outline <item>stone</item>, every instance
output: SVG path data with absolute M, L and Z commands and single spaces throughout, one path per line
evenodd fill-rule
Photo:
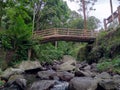
M 68 55 L 64 55 L 62 61 L 65 62 L 70 61 L 74 63 L 76 63 L 76 61 L 73 57 Z
M 111 79 L 103 79 L 105 80 L 101 80 L 99 83 L 99 86 L 103 88 L 105 90 L 117 90 L 117 84 Z
M 115 82 L 117 86 L 117 90 L 120 90 L 120 75 L 114 75 L 113 78 L 114 83 Z
M 99 79 L 111 79 L 112 78 L 110 74 L 106 72 L 101 72 L 103 73 L 99 74 L 94 78 Z
M 68 90 L 69 83 L 67 82 L 62 82 L 58 81 L 54 86 L 54 87 L 49 90 Z
M 91 66 L 89 65 L 86 66 L 82 69 L 86 70 L 90 70 L 91 68 Z
M 92 76 L 92 72 L 88 71 L 77 70 L 76 72 L 75 70 L 75 76 L 78 77 L 91 77 Z
M 55 75 L 56 77 L 56 72 L 52 70 L 47 70 L 49 71 L 42 71 L 38 72 L 37 76 L 41 79 L 43 80 L 44 79 L 53 79 L 54 77 Z
M 59 70 L 64 71 L 71 71 L 75 69 L 76 68 L 75 63 L 76 65 L 76 61 L 73 57 L 69 56 L 68 57 L 67 55 L 63 57 L 63 63 L 62 64 L 58 66 Z
M 24 78 L 22 75 L 12 75 L 9 79 L 6 85 L 10 87 L 9 88 L 12 86 L 17 86 L 19 88 L 23 90 L 25 90 L 27 84 L 27 80 L 25 79 Z M 14 88 L 16 87 L 12 87 Z
M 31 85 L 31 86 L 29 90 L 51 90 L 49 89 L 55 85 L 55 81 L 53 80 L 43 80 L 35 82 Z
M 96 90 L 97 86 L 97 81 L 95 79 L 88 77 L 76 77 L 74 78 L 70 81 L 69 88 L 68 90 Z
M 24 76 L 22 75 L 13 75 L 11 76 L 10 77 L 8 80 L 7 83 L 8 84 L 10 85 L 18 79 L 24 79 Z
M 7 79 L 8 81 L 8 79 L 11 75 L 18 74 L 22 74 L 24 71 L 20 69 L 10 68 L 7 69 L 2 73 L 1 78 Z
M 60 71 L 62 72 L 57 72 L 57 76 L 61 79 L 59 80 L 66 81 L 70 81 L 74 76 L 75 75 L 66 71 Z
M 42 67 L 40 63 L 37 61 L 24 61 L 17 67 L 20 69 L 24 70 L 25 71 L 26 70 L 37 69 Z

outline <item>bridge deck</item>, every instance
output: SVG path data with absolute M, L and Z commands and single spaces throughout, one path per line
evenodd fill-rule
M 65 41 L 69 41 L 84 42 L 93 42 L 95 40 L 96 36 L 96 32 L 92 31 L 78 29 L 74 29 L 64 28 L 55 28 L 51 29 L 48 29 L 39 31 L 35 31 L 33 37 L 35 38 L 39 38 L 41 42 L 45 42 L 60 41 L 61 40 Z

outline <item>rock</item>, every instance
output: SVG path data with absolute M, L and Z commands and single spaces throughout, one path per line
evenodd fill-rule
M 97 66 L 96 62 L 95 64 L 94 62 L 91 66 L 91 71 L 97 72 L 98 71 Z
M 54 86 L 52 89 L 49 90 L 68 90 L 69 83 L 67 82 L 60 82 L 58 81 Z
M 77 77 L 73 78 L 70 82 L 69 86 L 69 90 L 96 90 L 97 86 L 97 81 L 92 78 L 88 77 Z
M 37 61 L 24 61 L 17 67 L 25 71 L 28 70 L 41 68 L 42 67 L 40 63 Z
M 100 86 L 97 88 L 102 87 L 103 89 L 104 90 L 117 90 L 117 84 L 111 79 L 105 79 L 100 81 L 98 86 Z
M 31 86 L 29 90 L 51 90 L 49 89 L 55 85 L 55 81 L 53 80 L 43 80 L 35 82 L 31 85 Z
M 64 71 L 71 71 L 75 69 L 76 67 L 75 68 L 76 60 L 72 58 L 74 57 L 68 56 L 64 56 L 63 59 L 63 64 L 62 64 L 58 66 L 59 70 Z
M 54 77 L 55 75 L 56 77 L 56 72 L 52 70 L 47 70 L 49 71 L 42 71 L 38 72 L 38 75 L 37 75 L 40 79 L 44 80 L 42 79 L 47 79 L 45 80 L 49 79 L 53 79 Z
M 77 70 L 76 72 L 75 70 L 75 76 L 78 77 L 91 77 L 92 76 L 92 72 L 88 71 Z
M 63 62 L 72 61 L 74 63 L 76 63 L 76 61 L 73 57 L 68 55 L 64 55 L 62 60 Z
M 106 72 L 101 72 L 103 73 L 99 74 L 94 78 L 99 79 L 111 79 L 112 78 L 110 74 Z
M 2 90 L 25 90 L 27 82 L 22 75 L 12 75 L 9 79 L 6 85 L 5 84 L 5 88 Z
M 79 69 L 83 66 L 81 64 L 77 63 L 76 66 L 77 69 Z
M 24 71 L 20 69 L 9 68 L 5 70 L 1 76 L 2 78 L 7 79 L 12 75 L 16 74 L 20 74 L 24 72 Z
M 86 66 L 82 69 L 86 70 L 90 70 L 91 68 L 91 66 L 89 65 Z
M 113 78 L 114 83 L 115 82 L 117 86 L 117 90 L 120 90 L 120 75 L 114 75 Z
M 62 72 L 57 72 L 57 76 L 61 79 L 59 80 L 66 81 L 70 81 L 74 76 L 75 75 L 66 71 L 60 71 Z
M 24 79 L 24 76 L 22 75 L 14 75 L 10 76 L 10 77 L 7 83 L 8 84 L 10 85 L 18 79 Z

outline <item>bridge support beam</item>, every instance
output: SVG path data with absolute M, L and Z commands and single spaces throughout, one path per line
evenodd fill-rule
M 103 23 L 104 21 L 104 29 L 107 30 L 107 26 L 106 19 L 104 19 Z

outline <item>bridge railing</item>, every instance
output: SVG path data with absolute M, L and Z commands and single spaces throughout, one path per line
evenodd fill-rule
M 118 20 L 119 26 L 120 24 L 120 6 L 118 6 L 117 10 L 112 14 L 114 15 L 110 15 L 108 18 L 104 19 L 103 23 L 104 21 L 104 27 L 106 31 L 107 29 L 107 25 L 112 22 L 117 18 Z
M 68 36 L 81 37 L 96 37 L 97 33 L 91 30 L 87 30 L 77 29 L 63 28 L 52 28 L 54 29 L 49 29 L 37 31 L 34 32 L 34 37 L 38 36 L 42 38 L 48 37 L 51 36 Z

